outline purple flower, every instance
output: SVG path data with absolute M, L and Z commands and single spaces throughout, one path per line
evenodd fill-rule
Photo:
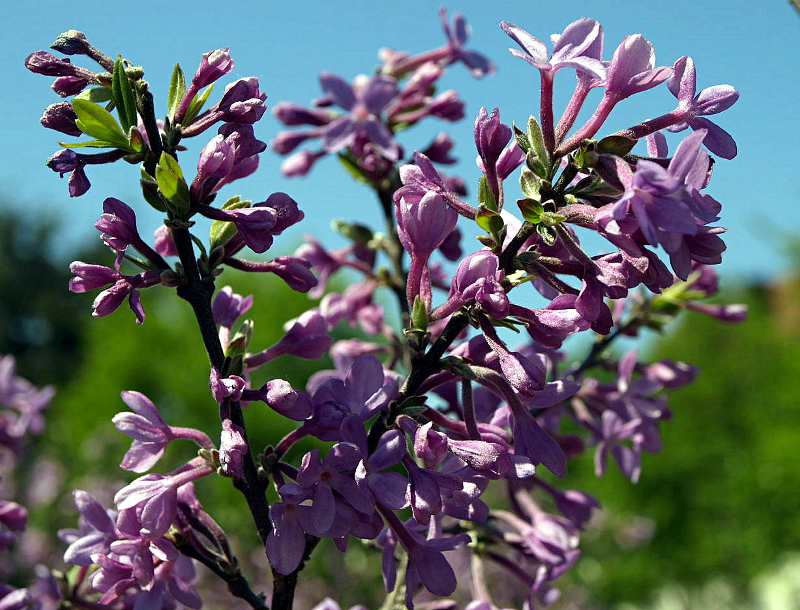
M 500 319 L 504 318 L 508 315 L 510 304 L 507 296 L 497 277 L 500 273 L 499 268 L 499 260 L 495 254 L 488 250 L 481 250 L 464 258 L 458 267 L 451 283 L 450 293 L 446 302 L 431 313 L 431 318 L 435 320 L 447 317 L 459 308 L 473 300 L 481 306 L 485 312 L 494 317 Z
M 309 310 L 296 319 L 288 321 L 284 326 L 285 336 L 276 344 L 258 354 L 251 355 L 247 359 L 247 366 L 251 368 L 261 365 L 285 354 L 291 354 L 304 359 L 315 360 L 325 354 L 334 341 L 327 333 L 327 324 L 324 317 L 316 310 Z
M 174 256 L 178 256 L 178 252 L 174 242 L 170 228 L 165 225 L 162 225 L 154 231 L 154 248 L 157 253 L 163 257 Z
M 40 122 L 44 127 L 77 137 L 83 134 L 76 124 L 77 116 L 69 102 L 61 102 L 48 106 L 45 110 Z
M 89 84 L 89 80 L 80 77 L 72 76 L 61 76 L 55 79 L 51 87 L 60 97 L 69 97 L 80 93 Z
M 408 276 L 407 289 L 407 299 L 412 306 L 418 295 L 430 310 L 431 300 L 431 288 L 429 275 L 426 271 L 429 257 L 444 241 L 455 228 L 458 217 L 457 213 L 447 205 L 443 198 L 433 191 L 428 191 L 417 204 L 408 205 L 401 199 L 395 203 L 395 214 L 400 241 L 411 256 L 412 261 Z
M 260 398 L 273 410 L 287 418 L 296 421 L 302 421 L 306 419 L 312 414 L 313 406 L 310 394 L 302 390 L 295 390 L 287 380 L 276 379 L 268 382 L 260 390 Z
M 221 472 L 226 476 L 244 478 L 244 470 L 243 463 L 244 457 L 248 452 L 248 446 L 244 438 L 244 430 L 239 426 L 232 423 L 230 419 L 224 419 L 221 435 L 219 454 Z
M 442 196 L 448 204 L 452 208 L 461 215 L 474 220 L 478 210 L 461 200 L 448 186 L 428 158 L 419 152 L 414 152 L 414 165 L 409 164 L 401 166 L 399 171 L 403 186 L 393 194 L 394 202 L 404 198 L 407 204 L 418 203 L 427 192 L 432 191 Z
M 538 39 L 514 24 L 504 21 L 500 22 L 501 27 L 523 50 L 509 49 L 513 55 L 524 60 L 544 73 L 553 74 L 561 68 L 568 67 L 584 73 L 595 79 L 601 80 L 605 78 L 606 70 L 599 58 L 594 57 L 592 52 L 598 41 L 602 43 L 603 29 L 597 21 L 583 17 L 567 26 L 562 34 L 557 36 L 552 55 L 549 59 L 546 45 Z
M 216 367 L 212 367 L 210 377 L 209 385 L 215 400 L 220 403 L 229 398 L 233 401 L 239 401 L 246 384 L 245 380 L 241 377 L 236 375 L 231 375 L 224 378 L 221 377 L 219 371 Z
M 342 423 L 348 415 L 356 415 L 363 424 L 379 411 L 385 408 L 390 398 L 387 393 L 391 386 L 386 383 L 382 363 L 372 354 L 365 354 L 355 360 L 343 379 L 330 377 L 313 392 L 314 412 L 312 418 L 304 424 L 310 433 L 322 440 L 341 440 L 340 431 Z
M 696 94 L 696 72 L 693 60 L 686 55 L 675 62 L 673 75 L 667 86 L 679 101 L 678 110 L 685 120 L 667 127 L 669 131 L 677 132 L 690 127 L 695 130 L 704 129 L 707 133 L 702 143 L 712 152 L 726 159 L 733 159 L 737 153 L 736 143 L 727 132 L 711 121 L 701 117 L 719 113 L 731 107 L 739 99 L 739 94 L 731 85 L 719 85 L 707 88 Z
M 242 295 L 236 294 L 230 286 L 226 286 L 217 292 L 212 305 L 212 310 L 215 322 L 225 328 L 231 329 L 239 317 L 245 313 L 252 307 L 253 301 L 253 294 L 243 298 Z
M 147 397 L 140 393 L 130 391 L 121 393 L 123 400 L 135 413 L 119 413 L 111 419 L 119 431 L 134 439 L 132 446 L 125 455 L 120 466 L 125 469 L 139 473 L 148 471 L 162 457 L 167 446 L 175 437 L 170 426 L 166 424 L 155 406 Z
M 76 70 L 81 70 L 71 63 L 69 59 L 62 59 L 46 51 L 37 51 L 29 55 L 24 62 L 25 67 L 32 72 L 48 76 L 54 76 L 75 75 Z
M 350 113 L 338 118 L 325 127 L 323 134 L 323 146 L 327 153 L 337 152 L 353 144 L 357 136 L 361 135 L 371 142 L 382 155 L 393 162 L 399 158 L 399 149 L 387 127 L 380 121 L 379 116 L 397 94 L 396 82 L 394 78 L 380 75 L 370 79 L 357 79 L 352 87 L 340 77 L 331 73 L 324 72 L 320 76 L 320 85 L 333 102 Z
M 706 215 L 709 211 L 699 209 L 692 192 L 686 188 L 685 181 L 696 161 L 705 130 L 699 130 L 684 139 L 666 169 L 653 161 L 641 160 L 637 163 L 635 172 L 630 172 L 624 162 L 619 164 L 621 180 L 625 186 L 625 193 L 605 211 L 599 212 L 597 218 L 601 226 L 611 218 L 619 222 L 624 220 L 629 212 L 633 213 L 647 242 L 654 245 L 659 243 L 659 231 L 695 236 L 697 232 L 695 213 Z
M 211 203 L 216 192 L 224 185 L 251 174 L 257 169 L 259 161 L 257 155 L 266 148 L 266 144 L 255 138 L 252 126 L 245 124 L 227 124 L 220 127 L 219 133 L 202 149 L 197 167 L 197 174 L 190 187 L 192 199 L 198 203 Z
M 639 449 L 628 447 L 620 442 L 626 440 L 632 440 L 639 428 L 641 421 L 636 419 L 625 421 L 612 411 L 608 410 L 603 412 L 601 419 L 600 437 L 595 454 L 595 472 L 597 476 L 601 476 L 605 473 L 607 462 L 607 453 L 610 451 L 623 474 L 634 484 L 638 481 L 641 471 L 641 455 Z
M 302 258 L 294 256 L 288 255 L 277 257 L 271 261 L 263 263 L 259 265 L 260 270 L 274 273 L 284 280 L 289 287 L 299 292 L 308 292 L 317 285 L 318 281 L 316 277 L 311 271 L 311 263 Z
M 201 89 L 216 81 L 233 70 L 235 64 L 229 53 L 229 47 L 215 50 L 203 54 L 201 62 L 197 69 L 195 74 L 192 79 L 192 87 L 196 90 Z
M 90 566 L 94 561 L 94 557 L 98 555 L 102 556 L 109 553 L 110 544 L 121 535 L 108 511 L 88 492 L 77 490 L 73 492 L 73 500 L 81 515 L 79 532 L 65 532 L 69 537 L 70 544 L 64 555 L 64 561 L 73 565 Z M 64 533 L 58 532 L 62 538 Z
M 191 124 L 183 127 L 182 131 L 183 137 L 192 137 L 198 135 L 217 122 L 222 121 L 236 126 L 251 125 L 260 120 L 266 110 L 264 103 L 266 95 L 260 91 L 258 78 L 248 77 L 236 81 L 226 86 L 223 96 L 219 103 L 193 120 Z M 175 117 L 177 122 L 182 121 L 196 89 L 193 85 L 187 92 Z M 220 131 L 227 127 L 223 126 Z
M 266 110 L 264 103 L 267 95 L 260 91 L 258 77 L 249 77 L 240 79 L 226 86 L 223 96 L 218 105 L 211 110 L 220 114 L 221 120 L 231 123 L 244 124 L 252 124 L 260 120 Z
M 270 509 L 270 518 L 272 525 L 266 544 L 266 550 L 271 566 L 281 574 L 291 574 L 301 562 L 305 549 L 306 540 L 303 522 L 309 519 L 311 507 L 301 504 L 310 498 L 310 492 L 294 483 L 288 483 L 281 486 L 279 490 L 282 501 L 273 503 Z
M 361 457 L 357 448 L 350 443 L 336 443 L 322 461 L 319 456 L 319 450 L 314 450 L 304 455 L 297 477 L 298 484 L 312 491 L 313 504 L 308 512 L 308 517 L 317 532 L 328 532 L 333 527 L 336 514 L 336 503 L 334 492 L 338 493 L 341 497 L 358 511 L 365 514 L 371 514 L 373 510 L 372 498 L 358 487 L 352 473 L 358 465 Z
M 146 288 L 160 283 L 161 270 L 156 269 L 144 272 L 134 276 L 127 276 L 106 267 L 76 261 L 70 264 L 70 271 L 76 275 L 70 281 L 69 288 L 71 292 L 83 293 L 111 283 L 113 285 L 99 294 L 92 304 L 94 317 L 103 317 L 115 311 L 127 297 L 131 309 L 134 313 L 138 324 L 144 323 L 145 311 L 140 302 L 139 288 Z
M 170 475 L 149 474 L 139 478 L 117 492 L 113 499 L 119 511 L 136 508 L 136 516 L 141 525 L 139 529 L 140 534 L 151 539 L 160 538 L 167 531 L 174 520 L 177 508 L 177 490 L 180 486 L 213 473 L 213 469 L 201 458 L 196 458 Z
M 495 71 L 495 67 L 489 59 L 479 53 L 465 49 L 464 45 L 469 37 L 470 29 L 461 13 L 454 14 L 452 29 L 449 25 L 445 8 L 441 7 L 439 13 L 443 29 L 448 40 L 447 48 L 451 55 L 445 59 L 443 63 L 463 62 L 473 75 L 478 78 Z
M 605 86 L 605 95 L 620 100 L 654 87 L 670 78 L 673 73 L 672 68 L 666 67 L 655 68 L 655 52 L 652 44 L 641 35 L 637 34 L 627 36 L 615 51 L 611 61 L 607 67 L 607 74 Z

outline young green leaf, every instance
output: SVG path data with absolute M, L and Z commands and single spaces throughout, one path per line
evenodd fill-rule
M 113 100 L 113 91 L 107 87 L 101 86 L 96 87 L 86 88 L 75 96 L 74 99 L 80 99 L 99 104 Z
M 183 173 L 177 161 L 169 154 L 163 152 L 156 168 L 156 179 L 159 191 L 172 205 L 175 211 L 180 215 L 186 214 L 190 209 L 190 195 L 188 186 L 183 177 Z
M 177 62 L 173 71 L 168 92 L 168 115 L 172 120 L 186 92 L 185 76 L 180 66 Z
M 486 176 L 482 175 L 479 180 L 478 196 L 478 200 L 480 204 L 488 209 L 488 210 L 497 211 L 497 204 L 492 190 L 490 187 Z
M 183 125 L 188 125 L 197 117 L 211 93 L 215 85 L 212 84 L 203 91 L 203 92 L 195 97 L 190 104 L 183 121 Z
M 137 118 L 136 103 L 134 93 L 126 72 L 122 59 L 118 56 L 116 60 L 112 77 L 112 92 L 117 112 L 124 131 L 125 133 L 129 132 L 130 128 L 137 124 Z
M 82 99 L 74 99 L 71 104 L 78 118 L 76 124 L 82 132 L 92 137 L 112 143 L 118 148 L 130 151 L 128 139 L 123 132 L 115 118 L 101 106 Z

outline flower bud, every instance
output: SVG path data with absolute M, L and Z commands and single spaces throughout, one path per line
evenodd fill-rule
M 54 43 L 49 47 L 52 49 L 66 55 L 71 55 L 82 54 L 86 55 L 91 47 L 84 33 L 76 30 L 68 30 L 58 36 Z
M 76 124 L 77 116 L 69 102 L 61 102 L 48 106 L 45 110 L 43 115 L 40 119 L 40 123 L 46 128 L 51 129 L 76 137 L 83 135 L 81 131 Z

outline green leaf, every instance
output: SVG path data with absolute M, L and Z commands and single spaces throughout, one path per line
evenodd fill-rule
M 186 215 L 190 209 L 190 195 L 188 186 L 183 177 L 183 173 L 177 161 L 170 155 L 166 153 L 162 153 L 156 168 L 156 179 L 159 191 L 172 205 L 175 212 L 181 216 Z
M 336 219 L 330 222 L 332 229 L 336 231 L 346 238 L 351 240 L 357 244 L 367 246 L 374 238 L 374 234 L 367 226 L 356 223 L 348 223 L 340 219 Z
M 616 136 L 612 135 L 601 139 L 597 144 L 596 152 L 600 154 L 610 154 L 622 157 L 630 152 L 636 144 L 637 140 L 632 139 L 621 136 Z
M 185 76 L 180 66 L 177 62 L 173 71 L 168 92 L 168 116 L 173 119 L 178 107 L 186 92 Z
M 95 138 L 113 143 L 116 147 L 126 150 L 130 150 L 128 139 L 123 132 L 115 118 L 101 106 L 85 100 L 75 99 L 71 103 L 78 118 L 76 124 L 83 133 Z
M 154 177 L 148 174 L 143 165 L 140 168 L 140 185 L 142 189 L 143 196 L 148 203 L 152 207 L 161 212 L 167 212 L 158 190 L 158 185 Z
M 337 155 L 340 162 L 352 177 L 358 182 L 369 185 L 372 183 L 366 175 L 364 171 L 360 168 L 354 159 L 349 155 L 341 153 Z
M 465 379 L 472 380 L 476 379 L 476 375 L 468 363 L 464 361 L 461 357 L 455 356 L 446 356 L 439 360 L 444 369 L 449 371 Z
M 526 154 L 530 152 L 532 146 L 530 142 L 526 133 L 521 130 L 512 122 L 513 130 L 516 142 L 520 147 Z
M 481 205 L 492 211 L 497 211 L 497 204 L 492 190 L 485 175 L 482 175 L 479 180 L 478 196 L 478 200 Z
M 542 239 L 546 245 L 551 246 L 555 244 L 557 239 L 557 236 L 554 229 L 544 224 L 537 224 L 536 227 L 537 232 L 542 238 Z
M 504 228 L 505 224 L 500 214 L 481 205 L 475 219 L 477 224 L 483 229 L 492 235 L 493 237 L 499 234 L 502 229 Z
M 523 167 L 520 176 L 520 185 L 523 192 L 527 198 L 536 199 L 537 201 L 540 197 L 540 193 L 541 179 L 528 167 Z
M 429 321 L 427 309 L 424 301 L 417 295 L 414 299 L 411 314 L 411 320 L 414 328 L 424 330 L 428 328 Z
M 60 146 L 71 149 L 74 148 L 119 148 L 115 143 L 104 140 L 92 140 L 81 142 L 73 143 L 57 142 Z
M 73 99 L 80 99 L 95 103 L 107 102 L 113 100 L 113 94 L 111 89 L 107 87 L 99 86 L 85 89 L 76 95 Z
M 541 129 L 538 123 L 534 117 L 530 115 L 527 126 L 527 134 L 531 147 L 530 151 L 538 159 L 540 164 L 545 168 L 548 164 L 548 157 Z M 547 178 L 544 174 L 541 178 Z
M 553 212 L 543 212 L 540 216 L 540 222 L 546 226 L 551 227 L 561 223 L 565 221 L 566 217 L 560 214 Z
M 528 198 L 529 199 L 521 199 L 516 201 L 524 219 L 525 220 L 534 224 L 538 224 L 541 220 L 541 216 L 544 211 L 543 205 L 540 201 Z
M 212 84 L 204 90 L 201 94 L 195 96 L 190 104 L 182 123 L 188 125 L 198 116 L 211 93 L 214 87 L 214 84 Z
M 114 66 L 114 70 L 112 76 L 112 88 L 113 96 L 118 115 L 123 128 L 124 132 L 129 132 L 130 128 L 137 125 L 137 118 L 136 103 L 134 93 L 126 72 L 122 59 L 119 55 Z
M 237 228 L 233 222 L 226 221 L 214 220 L 211 225 L 209 236 L 210 238 L 210 248 L 212 251 L 217 248 L 225 245 L 237 232 Z M 227 201 L 220 207 L 224 210 L 229 210 L 249 207 L 252 201 L 248 200 L 243 200 L 238 196 L 234 196 Z
M 253 335 L 254 323 L 252 319 L 246 319 L 231 339 L 225 351 L 225 356 L 232 358 L 245 354 Z

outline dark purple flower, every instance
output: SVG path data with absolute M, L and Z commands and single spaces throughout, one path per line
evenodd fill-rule
M 35 73 L 50 76 L 56 76 L 75 75 L 76 66 L 72 65 L 69 59 L 62 59 L 46 51 L 38 51 L 29 55 L 25 60 L 24 64 L 26 68 Z
M 70 196 L 75 197 L 85 194 L 91 186 L 84 169 L 86 165 L 111 163 L 121 159 L 126 153 L 120 150 L 114 150 L 103 153 L 93 154 L 80 154 L 67 149 L 61 149 L 49 158 L 45 165 L 62 176 L 66 173 L 70 173 L 68 184 Z
M 215 111 L 220 114 L 220 119 L 229 123 L 252 124 L 258 121 L 263 115 L 266 109 L 264 102 L 266 95 L 260 91 L 258 77 L 249 77 L 240 79 L 226 86 L 224 94 L 218 105 L 212 109 L 212 113 Z
M 74 76 L 62 76 L 55 79 L 51 87 L 60 97 L 68 97 L 79 94 L 89 83 L 88 79 Z M 80 135 L 78 134 L 69 134 L 72 135 Z
M 61 102 L 48 106 L 45 110 L 39 122 L 45 127 L 51 129 L 73 136 L 81 136 L 82 132 L 76 125 L 77 116 L 69 102 Z
M 139 288 L 146 288 L 160 283 L 161 270 L 151 270 L 132 276 L 121 275 L 118 271 L 102 266 L 88 264 L 78 261 L 70 263 L 70 271 L 77 276 L 70 280 L 69 290 L 76 293 L 83 293 L 111 283 L 111 287 L 101 292 L 96 298 L 92 305 L 94 317 L 102 317 L 108 315 L 117 309 L 127 297 L 131 308 L 137 318 L 137 324 L 143 324 L 145 313 L 139 298 Z
M 294 483 L 285 483 L 279 490 L 281 501 L 273 503 L 270 509 L 270 518 L 272 525 L 266 544 L 266 550 L 271 566 L 281 574 L 290 574 L 296 569 L 302 559 L 305 549 L 305 531 L 303 523 L 308 520 L 311 507 L 301 504 L 310 498 L 310 492 Z

